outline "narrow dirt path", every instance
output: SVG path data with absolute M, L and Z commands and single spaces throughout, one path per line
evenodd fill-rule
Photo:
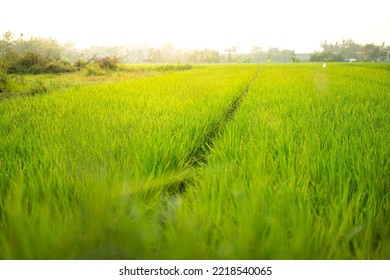
M 183 166 L 185 171 L 182 172 L 183 176 L 178 177 L 177 180 L 173 180 L 174 183 L 169 184 L 166 188 L 170 194 L 181 193 L 185 191 L 192 176 L 195 169 L 205 164 L 206 164 L 214 144 L 215 139 L 223 136 L 223 131 L 226 126 L 233 118 L 236 112 L 240 106 L 253 83 L 259 77 L 259 70 L 257 72 L 241 92 L 225 109 L 207 129 L 207 133 L 203 134 L 199 140 L 200 144 L 195 147 L 184 162 Z

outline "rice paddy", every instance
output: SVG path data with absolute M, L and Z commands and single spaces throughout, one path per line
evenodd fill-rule
M 259 65 L 211 65 L 180 71 L 131 77 L 102 78 L 103 83 L 84 83 L 70 84 L 54 87 L 46 94 L 0 100 L 0 259 L 390 259 L 390 68 L 388 64 L 330 64 L 325 69 L 319 64 Z

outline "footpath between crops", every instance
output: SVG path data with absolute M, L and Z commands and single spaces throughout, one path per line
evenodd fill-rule
M 206 131 L 201 137 L 198 142 L 198 145 L 195 146 L 184 161 L 184 170 L 174 179 L 170 183 L 163 187 L 165 191 L 172 195 L 179 194 L 185 192 L 190 183 L 195 171 L 205 165 L 212 152 L 215 139 L 223 137 L 223 132 L 228 123 L 233 119 L 236 112 L 244 100 L 250 88 L 259 75 L 259 70 L 257 72 L 235 99 L 231 101 L 228 105 L 216 119 L 215 121 L 211 122 Z

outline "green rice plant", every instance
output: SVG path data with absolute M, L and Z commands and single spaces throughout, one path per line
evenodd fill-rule
M 216 66 L 157 77 L 106 84 L 85 86 L 72 86 L 65 90 L 31 97 L 9 99 L 0 102 L 0 258 L 11 259 L 60 259 L 155 258 L 161 237 L 160 226 L 163 222 L 161 214 L 166 207 L 167 195 L 164 190 L 180 183 L 185 173 L 192 169 L 193 151 L 199 149 L 205 137 L 228 105 L 240 95 L 257 70 L 257 66 L 247 67 L 240 66 L 230 67 Z
M 341 64 L 329 64 L 326 69 L 317 64 L 303 65 L 267 65 L 262 67 L 258 78 L 253 84 L 233 119 L 215 141 L 211 154 L 203 168 L 199 170 L 186 194 L 180 197 L 178 206 L 172 206 L 164 233 L 165 241 L 161 246 L 161 258 L 263 259 L 390 259 L 390 121 L 390 82 L 388 69 L 362 66 L 352 67 Z
M 390 164 L 389 67 L 383 64 L 329 64 L 325 69 L 319 64 L 262 65 L 259 74 L 257 65 L 206 66 L 160 76 L 125 81 L 113 77 L 110 83 L 83 86 L 76 84 L 49 94 L 3 100 L 0 104 L 0 258 L 7 259 L 303 259 L 388 259 L 390 255 Z

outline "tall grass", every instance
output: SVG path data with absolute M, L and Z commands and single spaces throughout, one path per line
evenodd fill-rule
M 5 100 L 0 103 L 0 258 L 11 259 L 227 259 L 390 259 L 390 134 L 390 84 L 388 66 L 371 64 L 329 64 L 326 69 L 317 64 L 263 65 L 257 77 L 258 67 L 253 65 L 209 66 L 163 76 L 101 85 L 77 86 L 43 95 Z
M 355 67 L 333 64 L 324 69 L 315 65 L 288 65 L 264 66 L 234 118 L 227 126 L 221 137 L 216 140 L 211 156 L 204 168 L 200 170 L 195 181 L 171 216 L 165 235 L 167 244 L 163 245 L 163 256 L 168 258 L 269 259 L 390 259 L 390 82 L 388 70 L 368 68 L 362 65 Z M 180 252 L 173 249 L 180 246 Z
M 226 68 L 217 66 L 206 69 L 199 69 L 140 80 L 93 86 L 72 87 L 65 91 L 27 98 L 17 98 L 3 101 L 0 105 L 1 124 L 0 169 L 1 220 L 0 225 L 0 258 L 153 258 L 153 245 L 148 243 L 158 240 L 159 209 L 164 206 L 161 190 L 179 181 L 188 168 L 194 151 L 203 143 L 203 137 L 228 104 L 240 94 L 256 71 L 256 67 L 242 67 Z

